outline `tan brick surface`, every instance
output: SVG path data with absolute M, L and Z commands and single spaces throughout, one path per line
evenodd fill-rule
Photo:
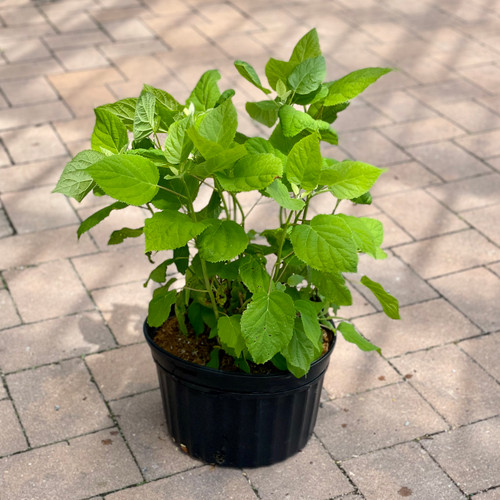
M 74 0 L 56 1 L 2 0 L 0 7 L 0 417 L 0 497 L 4 500 L 31 498 L 77 499 L 192 498 L 391 500 L 400 498 L 492 500 L 500 498 L 498 462 L 498 356 L 500 273 L 499 192 L 500 140 L 499 0 L 401 2 L 368 0 L 330 2 L 253 0 Z M 253 124 L 243 109 L 246 101 L 265 99 L 263 94 L 238 76 L 232 61 L 238 57 L 254 65 L 265 85 L 264 68 L 269 56 L 286 60 L 299 37 L 316 26 L 332 81 L 358 68 L 378 66 L 398 68 L 364 91 L 336 121 L 341 147 L 325 146 L 325 154 L 339 160 L 350 158 L 389 168 L 372 191 L 372 206 L 340 205 L 349 214 L 378 218 L 385 226 L 386 262 L 361 256 L 358 274 L 349 276 L 355 307 L 339 309 L 366 337 L 382 347 L 383 357 L 362 351 L 340 339 L 326 376 L 316 437 L 302 453 L 275 467 L 245 471 L 204 467 L 175 448 L 166 434 L 154 365 L 141 332 L 152 288 L 141 287 L 151 268 L 142 254 L 141 238 L 128 240 L 122 248 L 106 246 L 112 230 L 142 226 L 143 215 L 138 207 L 116 212 L 77 241 L 78 222 L 111 202 L 108 198 L 87 199 L 81 204 L 50 194 L 69 156 L 90 145 L 94 106 L 139 94 L 144 82 L 166 90 L 183 102 L 202 73 L 211 68 L 222 70 L 221 88 L 235 88 L 240 131 L 250 136 L 268 132 Z M 402 320 L 387 320 L 374 296 L 358 282 L 365 273 L 399 298 Z M 252 212 L 248 224 L 262 230 L 274 214 L 265 202 Z M 334 208 L 331 195 L 315 198 L 309 215 Z M 240 200 L 249 208 L 255 201 L 243 192 Z

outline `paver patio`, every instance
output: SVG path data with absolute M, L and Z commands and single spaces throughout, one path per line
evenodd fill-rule
M 391 500 L 406 497 L 422 500 L 500 500 L 500 70 L 500 0 L 134 0 L 0 0 L 0 500 L 131 499 Z M 266 468 L 243 470 L 207 466 L 187 456 L 171 444 L 167 435 L 154 368 L 140 330 L 151 290 L 141 286 L 148 269 L 137 239 L 119 249 L 105 246 L 110 231 L 121 228 L 123 214 L 117 214 L 77 242 L 77 224 L 95 210 L 99 202 L 89 200 L 80 205 L 50 193 L 67 159 L 89 145 L 94 106 L 138 94 L 143 83 L 163 87 L 182 101 L 203 71 L 217 67 L 223 75 L 221 88 L 235 87 L 242 132 L 257 133 L 244 111 L 244 101 L 261 97 L 238 76 L 231 62 L 237 57 L 252 63 L 261 74 L 268 57 L 285 58 L 299 37 L 316 26 L 332 79 L 365 66 L 390 66 L 400 68 L 366 91 L 336 123 L 341 145 L 331 153 L 338 158 L 352 157 L 389 168 L 374 193 L 374 204 L 356 209 L 360 213 L 381 218 L 386 227 L 385 248 L 390 257 L 381 271 L 376 262 L 362 260 L 360 268 L 400 297 L 402 321 L 391 324 L 360 290 L 352 290 L 357 303 L 350 313 L 359 330 L 382 347 L 383 355 L 361 353 L 339 338 L 328 372 L 315 434 L 303 452 L 282 463 Z M 267 212 L 264 204 L 254 216 L 255 227 Z

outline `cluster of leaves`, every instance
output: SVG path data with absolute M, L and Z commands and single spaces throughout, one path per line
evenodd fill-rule
M 117 200 L 83 221 L 78 231 L 79 237 L 113 212 L 131 205 L 145 208 L 145 224 L 138 228 L 123 228 L 112 233 L 109 245 L 144 235 L 146 252 L 150 259 L 164 250 L 174 251 L 154 268 L 148 279 L 159 284 L 149 305 L 148 324 L 159 327 L 174 310 L 182 331 L 187 332 L 186 321 L 199 333 L 209 330 L 212 337 L 218 337 L 218 347 L 214 349 L 211 364 L 216 367 L 220 348 L 233 356 L 238 367 L 248 372 L 248 361 L 263 363 L 270 361 L 300 378 L 322 353 L 322 327 L 338 332 L 364 350 L 380 350 L 358 333 L 348 321 L 331 322 L 340 306 L 349 306 L 353 301 L 343 273 L 356 273 L 360 251 L 378 260 L 386 256 L 380 247 L 383 237 L 383 225 L 373 218 L 348 216 L 337 212 L 340 202 L 371 203 L 369 191 L 383 170 L 360 161 L 338 161 L 322 156 L 320 142 L 337 144 L 337 133 L 330 127 L 339 113 L 348 107 L 349 101 L 387 72 L 386 68 L 365 68 L 325 84 L 326 68 L 315 29 L 299 40 L 288 62 L 270 58 L 265 70 L 270 89 L 263 86 L 255 70 L 247 62 L 235 61 L 236 70 L 247 80 L 273 99 L 247 103 L 247 113 L 260 123 L 274 128 L 269 138 L 249 137 L 237 132 L 237 112 L 231 100 L 234 90 L 220 91 L 218 70 L 204 72 L 185 104 L 181 104 L 167 92 L 145 85 L 139 97 L 125 99 L 96 108 L 96 122 L 91 141 L 92 149 L 80 152 L 66 166 L 54 190 L 81 201 L 88 193 L 105 194 Z M 252 209 L 244 210 L 237 195 L 254 191 L 258 200 L 272 198 L 279 206 L 280 218 L 259 234 L 245 228 L 245 220 Z M 399 318 L 397 301 L 379 285 L 364 275 L 360 282 L 372 292 L 390 318 Z M 308 217 L 310 202 L 321 193 L 331 197 L 331 212 Z M 205 207 L 196 211 L 194 205 L 202 185 L 212 192 Z M 169 271 L 173 266 L 186 280 L 179 289 Z

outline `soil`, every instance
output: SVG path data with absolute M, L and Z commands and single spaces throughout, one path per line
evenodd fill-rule
M 218 345 L 216 338 L 210 339 L 208 330 L 196 336 L 192 327 L 187 322 L 188 335 L 185 335 L 180 331 L 176 317 L 172 315 L 157 331 L 153 339 L 155 343 L 166 351 L 184 360 L 200 365 L 204 366 L 210 361 L 210 354 L 213 348 Z M 258 365 L 249 361 L 250 372 L 254 374 L 262 374 L 283 373 L 277 368 L 270 362 Z M 219 358 L 220 362 L 219 369 L 226 371 L 241 371 L 235 364 L 233 358 L 222 350 Z M 332 333 L 323 329 L 323 355 L 327 352 L 330 346 L 332 339 Z

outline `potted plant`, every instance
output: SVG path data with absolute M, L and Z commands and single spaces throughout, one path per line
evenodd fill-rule
M 352 298 L 343 273 L 356 273 L 360 251 L 378 260 L 387 257 L 382 249 L 383 225 L 375 219 L 342 214 L 339 210 L 341 203 L 370 204 L 370 190 L 383 170 L 369 164 L 351 160 L 339 161 L 322 156 L 321 142 L 337 145 L 337 134 L 330 126 L 351 100 L 391 69 L 366 68 L 325 84 L 326 68 L 315 29 L 298 41 L 288 62 L 271 58 L 264 69 L 270 88 L 264 86 L 252 66 L 240 60 L 234 63 L 240 75 L 264 93 L 267 99 L 245 105 L 252 119 L 274 130 L 266 137 L 247 137 L 237 131 L 237 112 L 232 102 L 233 90 L 219 91 L 217 70 L 204 73 L 183 105 L 165 91 L 145 85 L 140 95 L 95 108 L 96 122 L 91 139 L 92 149 L 79 152 L 66 166 L 54 191 L 81 200 L 91 192 L 98 196 L 107 195 L 115 200 L 80 223 L 78 237 L 106 218 L 111 212 L 131 205 L 144 207 L 145 221 L 143 227 L 118 229 L 110 235 L 109 245 L 144 235 L 146 255 L 155 265 L 146 283 L 156 282 L 144 330 L 157 366 L 169 431 L 183 450 L 210 463 L 244 466 L 264 465 L 281 460 L 302 449 L 313 431 L 324 374 L 338 332 L 365 351 L 380 350 L 357 332 L 352 324 L 338 316 L 338 307 L 351 305 Z M 269 218 L 267 229 L 258 233 L 245 225 L 248 215 L 261 199 L 274 203 L 280 216 Z M 364 276 L 359 283 L 371 291 L 390 318 L 399 318 L 397 301 L 381 285 Z M 309 208 L 320 193 L 330 198 L 327 213 L 312 215 Z M 253 206 L 242 204 L 242 193 L 254 193 Z

